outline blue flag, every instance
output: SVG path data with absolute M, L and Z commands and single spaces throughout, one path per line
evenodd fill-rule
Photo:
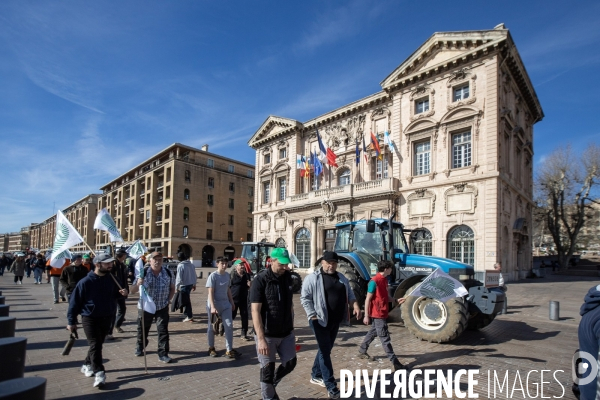
M 319 133 L 318 130 L 319 129 L 316 129 L 316 133 L 318 141 L 320 152 L 320 160 L 323 160 L 327 155 L 327 149 L 323 143 Z
M 359 143 L 357 139 L 356 142 L 356 161 L 355 161 L 357 166 L 359 165 L 360 161 L 360 152 Z
M 318 176 L 323 173 L 323 166 L 321 162 L 316 155 L 316 151 L 315 149 L 314 156 L 314 170 L 315 176 Z

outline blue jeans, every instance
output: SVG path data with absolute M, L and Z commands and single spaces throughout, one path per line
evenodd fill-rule
M 33 273 L 34 271 L 34 277 L 35 283 L 42 283 L 43 269 L 39 268 L 34 268 Z
M 311 319 L 309 323 L 315 335 L 318 346 L 318 351 L 315 358 L 312 369 L 312 378 L 323 380 L 329 393 L 337 391 L 337 384 L 335 380 L 331 358 L 331 353 L 339 328 L 339 324 L 332 327 L 322 327 L 316 319 L 315 320 Z
M 184 315 L 192 320 L 193 316 L 192 307 L 191 303 L 191 299 L 190 298 L 190 302 L 184 305 L 183 310 Z M 190 296 L 193 285 L 181 285 L 179 290 L 183 293 L 187 293 Z

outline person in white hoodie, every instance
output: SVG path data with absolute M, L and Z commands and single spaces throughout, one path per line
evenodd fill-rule
M 177 273 L 175 287 L 176 285 L 176 290 L 186 294 L 185 299 L 183 302 L 183 312 L 186 317 L 183 322 L 193 322 L 193 315 L 190 297 L 191 291 L 195 291 L 197 278 L 194 264 L 189 261 L 187 256 L 183 252 L 179 252 L 177 255 L 180 262 L 177 267 Z

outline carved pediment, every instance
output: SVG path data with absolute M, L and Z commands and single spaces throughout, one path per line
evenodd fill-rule
M 445 211 L 448 216 L 461 213 L 466 213 L 473 214 L 477 205 L 477 201 L 478 191 L 476 186 L 463 182 L 452 185 L 453 186 L 444 192 L 445 204 Z
M 280 138 L 282 134 L 289 131 L 294 128 L 300 128 L 304 125 L 298 121 L 291 119 L 273 116 L 269 116 L 261 126 L 254 134 L 249 141 L 248 145 L 253 148 L 259 147 L 261 143 L 263 143 L 272 139 Z
M 426 217 L 432 217 L 435 210 L 435 202 L 436 196 L 434 192 L 423 188 L 424 189 L 419 189 L 407 196 L 407 201 L 409 218 Z

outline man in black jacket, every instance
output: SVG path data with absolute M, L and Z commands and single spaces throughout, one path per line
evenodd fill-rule
M 292 281 L 288 266 L 290 262 L 288 251 L 283 248 L 275 248 L 271 254 L 271 268 L 263 270 L 253 280 L 250 291 L 250 298 L 253 322 L 256 335 L 258 358 L 261 366 L 260 377 L 262 398 L 272 400 L 279 399 L 274 387 L 288 374 L 294 369 L 296 364 L 295 337 L 293 329 L 293 302 Z M 276 354 L 280 355 L 281 365 L 275 370 Z
M 87 378 L 95 375 L 94 387 L 102 387 L 105 383 L 105 372 L 102 357 L 102 346 L 109 329 L 111 321 L 115 314 L 116 304 L 115 299 L 128 296 L 128 291 L 124 289 L 120 290 L 110 275 L 114 260 L 109 254 L 102 254 L 94 258 L 95 269 L 79 282 L 71 296 L 67 315 L 68 321 L 67 329 L 72 332 L 77 331 L 77 315 L 82 314 L 82 326 L 89 345 L 88 353 L 81 371 Z
M 116 258 L 111 272 L 115 277 L 117 281 L 123 289 L 129 290 L 128 279 L 128 273 L 127 266 L 124 264 L 127 257 L 127 252 L 123 249 L 116 250 Z M 125 333 L 121 326 L 125 320 L 126 306 L 126 297 L 117 298 L 117 309 L 116 316 L 114 316 L 106 339 L 109 340 L 114 340 L 113 331 L 115 328 L 118 333 Z
M 235 306 L 232 313 L 232 320 L 234 320 L 239 310 L 240 314 L 242 328 L 241 333 L 241 338 L 246 341 L 251 340 L 247 335 L 248 331 L 248 297 L 250 282 L 250 277 L 246 271 L 241 259 L 234 262 L 233 267 L 230 273 L 231 277 L 230 282 L 230 288 Z
M 60 282 L 61 286 L 65 288 L 67 297 L 70 300 L 71 295 L 75 289 L 78 282 L 87 276 L 90 271 L 82 263 L 82 255 L 75 255 L 72 264 L 64 268 L 61 274 L 60 278 Z

